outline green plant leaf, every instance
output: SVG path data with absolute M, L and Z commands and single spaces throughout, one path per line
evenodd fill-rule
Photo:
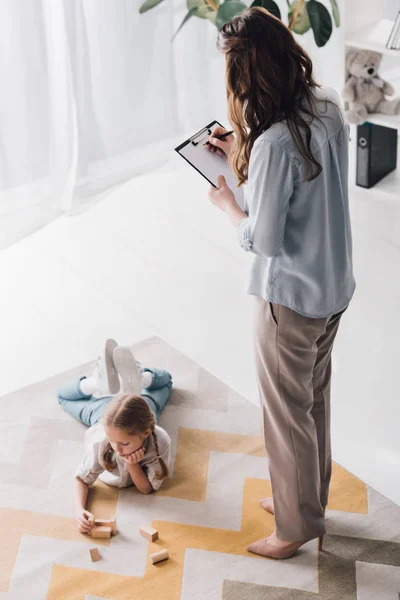
M 331 0 L 332 10 L 334 20 L 336 27 L 339 27 L 340 25 L 340 16 L 339 7 L 337 1 L 338 0 Z
M 193 11 L 193 15 L 203 19 L 207 18 L 215 22 L 216 17 L 217 13 L 215 9 L 211 6 L 204 0 L 187 0 L 187 7 L 189 12 Z M 213 0 L 217 6 L 218 4 L 218 0 Z
M 324 46 L 330 38 L 333 28 L 331 16 L 325 6 L 316 0 L 309 0 L 306 5 L 308 15 L 314 35 L 315 41 L 318 47 Z
M 188 12 L 181 23 L 179 27 L 171 39 L 171 44 L 178 33 L 187 21 L 193 16 L 194 16 L 195 10 L 196 9 L 193 9 L 189 11 Z
M 281 14 L 280 10 L 278 6 L 274 0 L 254 0 L 252 4 L 251 3 L 251 7 L 255 6 L 259 6 L 264 8 L 267 10 L 276 17 L 280 19 L 281 19 Z
M 223 25 L 229 21 L 234 17 L 242 12 L 247 9 L 247 6 L 243 3 L 237 0 L 228 0 L 219 6 L 215 24 L 219 30 Z
M 298 14 L 294 25 L 292 29 L 295 33 L 302 34 L 306 33 L 311 27 L 310 21 L 308 15 L 306 8 L 306 3 L 304 2 Z M 290 9 L 288 14 L 289 24 L 293 14 L 300 0 L 295 0 L 290 4 Z
M 162 2 L 164 0 L 145 0 L 145 1 L 142 5 L 139 10 L 140 15 L 141 14 L 153 8 Z

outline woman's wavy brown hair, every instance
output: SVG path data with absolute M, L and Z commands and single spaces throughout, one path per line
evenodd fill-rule
M 141 435 L 150 429 L 153 440 L 160 468 L 157 478 L 162 479 L 168 476 L 168 468 L 160 454 L 157 437 L 155 430 L 155 416 L 145 400 L 142 397 L 127 393 L 117 395 L 109 404 L 103 419 L 104 423 L 108 426 L 117 428 L 122 430 L 129 435 Z M 112 471 L 116 466 L 115 457 L 115 453 L 109 442 L 104 451 L 103 460 L 107 470 Z
M 218 33 L 217 49 L 226 56 L 226 85 L 229 120 L 236 135 L 236 143 L 229 158 L 233 170 L 238 180 L 238 187 L 248 179 L 248 168 L 251 150 L 255 141 L 262 132 L 270 128 L 275 122 L 286 121 L 298 150 L 305 160 L 309 171 L 306 181 L 311 181 L 321 173 L 322 168 L 313 155 L 311 149 L 311 133 L 310 124 L 314 118 L 319 119 L 313 104 L 312 86 L 320 87 L 313 78 L 313 65 L 308 55 L 295 40 L 291 31 L 277 18 L 261 7 L 251 7 L 222 26 Z

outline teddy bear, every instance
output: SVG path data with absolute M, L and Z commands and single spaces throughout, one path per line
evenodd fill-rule
M 350 51 L 346 60 L 346 83 L 342 93 L 343 100 L 349 103 L 349 107 L 346 113 L 346 117 L 349 123 L 360 125 L 366 121 L 368 113 L 382 113 L 388 115 L 395 115 L 400 114 L 400 98 L 392 100 L 388 100 L 384 97 L 394 95 L 395 90 L 390 84 L 379 77 L 378 72 L 382 57 L 380 53 L 368 50 L 361 50 L 359 51 Z

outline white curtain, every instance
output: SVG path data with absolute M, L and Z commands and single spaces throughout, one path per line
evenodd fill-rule
M 224 61 L 215 48 L 217 30 L 210 22 L 196 18 L 188 21 L 171 45 L 171 39 L 187 10 L 183 0 L 167 0 L 143 15 L 139 14 L 140 0 L 0 0 L 0 248 L 18 240 L 62 214 L 76 212 L 95 200 L 106 189 L 138 173 L 148 170 L 173 156 L 173 144 L 182 132 L 202 127 L 209 119 L 224 118 Z
M 138 10 L 143 0 L 0 0 L 0 248 L 7 246 L 63 214 L 74 214 L 97 200 L 105 190 L 137 174 L 149 170 L 174 156 L 174 147 L 188 135 L 215 119 L 228 127 L 225 93 L 224 57 L 216 51 L 217 29 L 210 21 L 194 17 L 188 21 L 171 44 L 171 40 L 187 11 L 186 0 L 167 0 L 141 16 Z M 343 28 L 334 30 L 332 38 L 324 48 L 317 49 L 311 31 L 297 39 L 311 54 L 319 81 L 340 88 L 343 77 L 344 49 Z M 287 19 L 287 0 L 277 0 L 286 23 Z

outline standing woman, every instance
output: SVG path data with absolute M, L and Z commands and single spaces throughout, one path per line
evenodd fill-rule
M 311 60 L 284 24 L 262 8 L 254 6 L 224 25 L 218 33 L 217 49 L 225 55 L 227 96 L 229 119 L 235 134 L 218 141 L 215 136 L 226 131 L 219 127 L 212 135 L 208 149 L 227 156 L 240 185 L 245 184 L 244 211 L 237 203 L 224 178 L 220 175 L 218 188 L 211 188 L 209 196 L 213 204 L 225 211 L 236 228 L 240 246 L 254 254 L 247 292 L 256 297 L 254 340 L 257 375 L 263 413 L 264 432 L 273 496 L 261 501 L 264 508 L 275 515 L 276 530 L 268 538 L 257 541 L 248 548 L 252 553 L 275 558 L 289 558 L 307 541 L 320 537 L 320 549 L 325 531 L 324 518 L 331 476 L 330 413 L 331 353 L 341 316 L 347 308 L 355 290 L 352 262 L 352 242 L 348 197 L 348 150 L 349 128 L 343 116 L 338 95 L 334 90 L 321 88 L 313 78 Z

